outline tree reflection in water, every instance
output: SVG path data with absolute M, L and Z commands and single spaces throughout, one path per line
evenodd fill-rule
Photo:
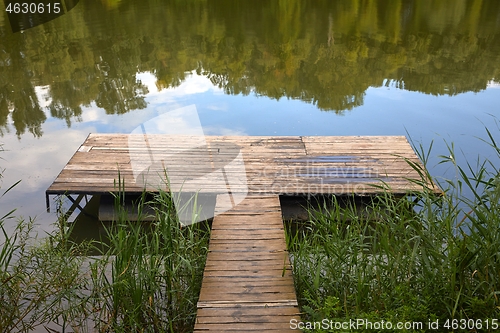
M 192 70 L 207 77 L 227 94 L 256 94 L 278 99 L 284 97 L 303 100 L 317 105 L 318 109 L 340 113 L 362 105 L 366 88 L 392 84 L 403 89 L 436 95 L 454 95 L 469 91 L 479 92 L 492 80 L 500 83 L 500 3 L 496 0 L 466 0 L 421 2 L 408 0 L 391 2 L 382 0 L 366 2 L 361 0 L 323 1 L 290 0 L 284 1 L 236 1 L 232 0 L 204 1 L 139 1 L 126 0 L 115 2 L 94 0 L 82 2 L 68 13 L 54 20 L 23 32 L 12 33 L 5 10 L 0 15 L 0 131 L 5 132 L 10 114 L 18 137 L 27 131 L 36 136 L 42 136 L 41 126 L 47 118 L 35 92 L 35 86 L 47 86 L 51 101 L 48 107 L 51 116 L 65 120 L 68 126 L 82 115 L 82 107 L 94 103 L 110 114 L 121 114 L 146 107 L 145 96 L 147 89 L 135 76 L 141 71 L 155 74 L 157 87 L 163 89 L 179 86 Z

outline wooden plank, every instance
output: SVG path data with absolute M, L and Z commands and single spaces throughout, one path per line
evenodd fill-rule
M 227 290 L 222 289 L 218 289 L 218 293 L 207 293 L 206 291 L 202 290 L 199 297 L 200 301 L 206 302 L 221 301 L 234 302 L 232 303 L 241 302 L 274 302 L 287 301 L 290 299 L 295 298 L 295 290 L 288 292 L 290 291 L 279 290 L 271 292 L 263 292 L 266 290 L 258 290 L 252 293 L 245 292 L 237 293 L 228 293 Z
M 240 322 L 232 323 L 210 324 L 197 324 L 197 329 L 193 332 L 204 332 L 208 331 L 217 332 L 275 332 L 291 332 L 289 320 L 293 318 L 291 318 L 288 320 L 288 324 L 280 323 L 254 323 L 250 322 L 238 323 Z
M 214 295 L 216 296 L 222 292 L 230 294 L 255 293 L 255 292 L 262 293 L 273 293 L 280 292 L 295 293 L 294 287 L 288 283 L 283 285 L 275 284 L 274 281 L 268 281 L 272 284 L 266 286 L 260 284 L 260 278 L 259 281 L 255 283 L 244 282 L 237 286 L 237 281 L 233 281 L 235 283 L 228 286 L 225 282 L 214 283 L 210 284 L 210 288 L 205 288 L 204 292 L 209 295 Z M 258 286 L 255 285 L 258 283 Z
M 259 315 L 249 316 L 251 315 L 245 316 L 245 322 L 250 323 L 266 323 L 279 322 L 283 319 L 279 318 L 282 316 L 291 316 L 290 320 L 297 314 L 291 314 L 289 315 L 285 314 L 281 314 L 270 314 L 265 316 Z M 198 323 L 203 324 L 220 324 L 222 319 L 218 316 L 211 317 L 205 316 L 198 319 Z M 239 323 L 240 318 L 236 316 L 229 316 L 224 319 L 224 323 L 229 323 L 233 324 L 235 323 Z
M 233 318 L 262 315 L 262 310 L 258 307 L 246 307 L 244 312 L 239 308 L 214 308 L 207 307 L 198 309 L 197 314 L 197 318 L 200 322 L 204 323 L 217 321 L 214 320 L 214 318 L 226 317 L 227 318 Z M 282 315 L 287 316 L 292 316 L 300 314 L 297 308 L 293 307 L 268 307 L 266 311 L 266 315 L 271 316 L 280 316 Z
M 214 297 L 219 297 L 222 293 L 227 294 L 234 294 L 238 295 L 242 294 L 263 293 L 270 293 L 274 294 L 283 292 L 284 293 L 295 294 L 295 289 L 290 284 L 284 285 L 275 285 L 263 286 L 259 284 L 259 286 L 245 284 L 240 286 L 235 285 L 231 284 L 230 286 L 221 283 L 219 284 L 211 284 L 209 288 L 205 288 L 203 292 L 207 295 Z M 283 297 L 281 294 L 277 296 Z M 200 299 L 204 298 L 200 296 Z
M 232 301 L 216 301 L 202 302 L 198 302 L 197 307 L 200 308 L 240 308 L 243 312 L 244 308 L 257 308 L 280 307 L 293 307 L 297 306 L 297 301 L 291 300 L 282 300 L 278 299 L 278 300 L 272 302 L 244 301 L 244 300 L 236 302 Z
M 231 283 L 245 285 L 253 285 L 257 280 L 253 277 L 229 277 L 225 276 L 221 277 L 217 277 L 211 276 L 213 277 L 205 277 L 203 280 L 203 284 L 209 283 L 216 284 L 225 283 L 223 284 Z M 259 285 L 289 285 L 290 281 L 287 277 L 273 277 L 271 278 L 267 277 L 265 278 L 259 278 L 258 281 Z
M 284 250 L 282 251 L 277 251 L 270 253 L 266 252 L 260 253 L 253 253 L 247 256 L 247 255 L 239 253 L 234 255 L 228 254 L 222 254 L 215 252 L 209 252 L 207 258 L 210 261 L 207 261 L 207 265 L 213 261 L 226 261 L 237 260 L 235 261 L 243 260 L 247 260 L 251 259 L 255 261 L 260 260 L 278 260 L 283 262 L 288 257 L 288 253 Z

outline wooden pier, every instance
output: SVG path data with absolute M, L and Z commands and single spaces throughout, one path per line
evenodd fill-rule
M 88 195 L 107 194 L 121 190 L 127 195 L 163 190 L 172 192 L 212 196 L 216 198 L 212 228 L 208 256 L 199 300 L 195 332 L 208 331 L 290 331 L 290 319 L 300 319 L 286 246 L 279 200 L 279 196 L 343 195 L 371 196 L 386 190 L 400 196 L 426 189 L 440 194 L 438 186 L 422 178 L 414 166 L 424 168 L 404 136 L 382 137 L 281 137 L 213 136 L 203 137 L 154 135 L 90 134 L 46 192 L 48 210 L 52 195 L 65 195 L 74 203 L 70 210 L 81 208 L 81 199 Z

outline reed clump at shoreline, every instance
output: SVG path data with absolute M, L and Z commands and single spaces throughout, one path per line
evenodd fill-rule
M 155 206 L 156 222 L 141 222 L 139 213 L 139 221 L 128 222 L 125 211 L 120 209 L 117 221 L 105 229 L 104 240 L 77 244 L 72 242 L 66 221 L 59 221 L 58 229 L 39 242 L 30 238 L 34 225 L 33 221 L 20 221 L 12 234 L 6 234 L 3 222 L 13 215 L 3 217 L 0 226 L 6 240 L 0 248 L 0 332 L 30 332 L 34 330 L 56 332 L 190 332 L 194 326 L 196 308 L 208 246 L 209 228 L 204 222 L 182 227 L 178 220 L 171 197 L 168 193 L 161 192 L 147 203 Z M 139 212 L 146 202 L 137 202 Z M 117 194 L 116 201 L 122 200 L 121 194 Z
M 500 176 L 498 166 L 491 160 L 478 160 L 476 165 L 458 166 L 456 162 L 454 148 L 449 145 L 449 156 L 441 156 L 441 163 L 450 163 L 456 171 L 457 178 L 441 182 L 445 195 L 437 196 L 425 187 L 426 181 L 433 178 L 424 169 L 420 169 L 422 190 L 405 198 L 397 198 L 386 190 L 368 203 L 362 213 L 351 203 L 341 202 L 335 198 L 325 202 L 321 209 L 311 209 L 309 222 L 296 230 L 288 229 L 288 239 L 297 294 L 304 321 L 320 322 L 324 319 L 340 322 L 363 319 L 373 322 L 425 322 L 422 329 L 405 331 L 429 331 L 428 323 L 438 321 L 442 331 L 493 332 L 500 328 L 500 214 Z M 487 130 L 489 144 L 496 158 L 500 158 L 500 150 L 491 133 Z M 420 158 L 426 163 L 431 149 L 426 152 L 420 146 Z M 329 331 L 318 327 L 309 331 L 322 332 Z M 367 331 L 389 331 L 372 328 Z M 465 323 L 454 328 L 452 323 Z

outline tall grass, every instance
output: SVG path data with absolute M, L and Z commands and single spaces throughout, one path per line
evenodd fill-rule
M 128 222 L 122 211 L 117 224 L 107 229 L 109 248 L 103 257 L 91 265 L 93 308 L 98 308 L 94 321 L 101 331 L 126 332 L 186 332 L 192 330 L 196 313 L 196 304 L 199 294 L 208 245 L 209 229 L 205 223 L 199 223 L 185 227 L 181 227 L 171 196 L 165 192 L 160 192 L 150 204 L 154 204 L 156 213 L 156 221 L 149 225 L 140 221 Z
M 0 228 L 3 234 L 3 241 L 0 245 L 0 332 L 30 332 L 51 322 L 57 323 L 64 320 L 74 312 L 79 312 L 83 300 L 80 288 L 85 285 L 85 279 L 80 270 L 82 259 L 79 255 L 77 246 L 58 247 L 53 244 L 66 244 L 66 235 L 52 234 L 43 240 L 38 241 L 33 238 L 34 222 L 21 220 L 17 222 L 15 229 L 12 233 L 7 233 L 4 224 L 7 218 L 13 218 L 9 216 L 0 219 Z
M 160 192 L 147 203 L 155 207 L 156 222 L 128 221 L 125 211 L 119 203 L 123 198 L 123 193 L 116 194 L 119 220 L 107 227 L 103 241 L 80 244 L 71 243 L 70 231 L 62 213 L 57 229 L 42 240 L 31 239 L 34 222 L 19 221 L 14 232 L 7 234 L 3 222 L 13 214 L 1 218 L 0 224 L 5 240 L 0 246 L 0 332 L 31 332 L 36 329 L 49 332 L 187 332 L 193 329 L 197 303 L 208 245 L 209 227 L 202 222 L 183 228 L 178 220 L 170 193 Z M 139 212 L 147 200 L 144 194 L 141 201 L 137 203 Z M 90 256 L 86 254 L 104 250 L 100 256 Z
M 500 180 L 499 171 L 495 163 L 485 160 L 464 167 L 457 165 L 453 146 L 449 145 L 449 156 L 441 156 L 442 163 L 451 163 L 457 174 L 457 178 L 443 182 L 444 196 L 435 196 L 426 185 L 431 177 L 425 170 L 409 162 L 423 177 L 415 183 L 422 185 L 422 191 L 403 198 L 394 197 L 388 189 L 368 202 L 362 215 L 352 204 L 344 204 L 334 197 L 320 209 L 310 210 L 310 222 L 294 233 L 289 232 L 288 241 L 291 252 L 294 277 L 300 305 L 306 320 L 317 321 L 328 319 L 340 321 L 363 318 L 373 320 L 425 322 L 438 319 L 443 323 L 448 319 L 491 319 L 500 317 Z M 495 158 L 500 157 L 500 150 L 491 134 L 487 131 L 490 146 L 496 154 Z M 431 151 L 419 148 L 420 157 L 425 163 Z

